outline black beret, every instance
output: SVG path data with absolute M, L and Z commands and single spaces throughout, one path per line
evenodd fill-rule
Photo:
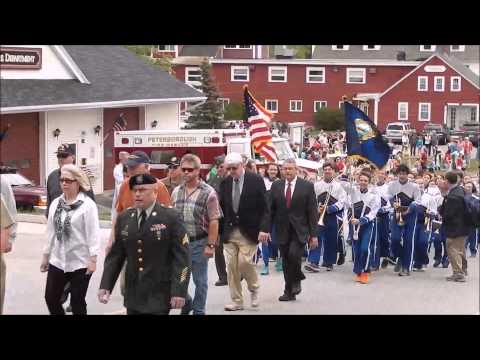
M 155 184 L 157 183 L 157 179 L 153 176 L 149 174 L 140 174 L 130 177 L 129 182 L 129 187 L 131 191 L 135 185 L 142 185 Z

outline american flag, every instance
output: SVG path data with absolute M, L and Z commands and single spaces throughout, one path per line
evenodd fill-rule
M 122 112 L 115 120 L 113 126 L 113 131 L 125 131 L 127 126 L 127 122 Z
M 265 109 L 250 93 L 247 86 L 244 87 L 244 97 L 245 105 L 248 121 L 250 125 L 250 131 L 251 141 L 256 151 L 268 161 L 277 162 L 277 156 L 272 140 L 272 135 L 269 129 L 269 125 L 273 116 L 273 114 Z

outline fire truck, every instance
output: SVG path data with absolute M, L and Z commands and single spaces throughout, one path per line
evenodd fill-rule
M 144 151 L 151 158 L 151 171 L 153 175 L 159 178 L 165 177 L 167 173 L 167 164 L 173 156 L 180 158 L 187 153 L 198 155 L 202 162 L 201 173 L 204 177 L 213 165 L 215 157 L 232 152 L 237 152 L 246 156 L 250 159 L 255 159 L 257 167 L 264 167 L 269 163 L 254 153 L 251 144 L 251 139 L 247 130 L 241 129 L 207 129 L 203 130 L 146 130 L 124 131 L 114 132 L 114 157 L 118 160 L 118 152 L 123 151 L 131 152 L 139 150 Z M 273 137 L 273 142 L 280 165 L 285 159 L 297 157 L 291 148 L 288 139 L 281 137 Z M 317 175 L 320 164 L 313 161 L 297 158 L 297 163 L 303 170 L 304 176 L 313 177 Z

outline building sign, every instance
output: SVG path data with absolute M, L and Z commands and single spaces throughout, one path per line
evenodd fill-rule
M 0 47 L 0 69 L 41 69 L 42 61 L 42 48 L 18 48 Z
M 441 73 L 446 71 L 446 67 L 442 65 L 428 65 L 424 68 L 426 72 L 437 73 Z

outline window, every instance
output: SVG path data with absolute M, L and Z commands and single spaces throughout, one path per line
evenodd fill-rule
M 185 70 L 185 83 L 199 90 L 201 89 L 201 79 L 202 79 L 201 75 L 201 71 L 199 67 L 186 67 Z
M 420 51 L 427 52 L 434 52 L 436 49 L 436 45 L 420 45 Z
M 349 50 L 349 45 L 332 45 L 332 50 L 336 50 L 347 51 Z
M 290 100 L 290 112 L 302 112 L 303 102 L 302 100 Z
M 453 106 L 450 110 L 450 117 L 452 124 L 454 124 L 456 119 L 456 108 L 454 107 Z
M 379 45 L 363 45 L 363 49 L 364 51 L 375 50 L 377 51 L 381 49 L 381 46 Z
M 418 76 L 417 86 L 417 90 L 420 91 L 428 91 L 428 77 L 426 76 Z
M 477 109 L 474 107 L 471 108 L 470 116 L 470 120 L 471 122 L 475 122 L 477 121 L 476 119 L 476 115 Z M 477 150 L 478 152 L 478 148 L 477 146 Z
M 444 80 L 445 80 L 444 76 L 435 76 L 434 79 L 434 91 L 441 92 L 445 91 L 444 90 Z
M 461 91 L 461 77 L 459 76 L 454 76 L 450 77 L 450 85 L 451 85 L 450 89 L 452 92 L 456 92 Z
M 249 80 L 249 67 L 247 66 L 232 66 L 231 69 L 231 81 L 241 81 L 248 82 Z
M 347 68 L 347 81 L 345 81 L 349 84 L 365 84 L 366 82 L 366 72 L 365 68 Z
M 325 83 L 325 68 L 323 67 L 307 67 L 306 70 L 306 82 L 309 83 Z
M 287 82 L 287 67 L 278 67 L 270 66 L 268 70 L 269 72 L 269 82 Z
M 278 100 L 267 99 L 266 101 L 265 99 L 265 106 L 266 110 L 267 110 L 273 113 L 278 113 Z
M 408 120 L 408 102 L 399 102 L 398 105 L 398 120 Z
M 450 47 L 450 51 L 453 52 L 464 52 L 465 50 L 465 45 L 451 45 Z
M 225 45 L 224 48 L 227 49 L 251 49 L 252 47 L 252 45 Z
M 327 108 L 327 101 L 314 101 L 314 112 L 318 112 L 319 110 L 323 108 Z
M 419 103 L 419 112 L 418 121 L 430 121 L 431 105 L 430 103 Z
M 230 99 L 228 98 L 218 98 L 218 100 L 217 100 L 221 105 L 222 111 L 225 111 L 226 107 L 230 102 Z
M 158 45 L 158 51 L 167 52 L 175 52 L 175 49 L 176 45 Z

